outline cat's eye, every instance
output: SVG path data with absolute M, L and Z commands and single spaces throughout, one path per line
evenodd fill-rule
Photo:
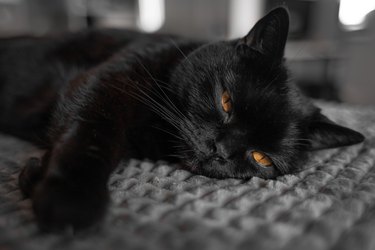
M 224 91 L 221 98 L 221 104 L 224 111 L 224 112 L 228 113 L 231 112 L 232 108 L 232 101 L 230 96 L 228 92 L 229 91 Z
M 262 166 L 266 167 L 270 167 L 273 166 L 273 162 L 272 161 L 268 156 L 261 152 L 257 151 L 252 151 L 251 154 L 251 156 L 255 162 Z

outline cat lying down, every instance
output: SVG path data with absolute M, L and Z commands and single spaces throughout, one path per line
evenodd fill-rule
M 307 98 L 303 97 L 289 79 L 284 57 L 284 49 L 288 33 L 289 17 L 286 8 L 276 8 L 259 21 L 246 36 L 239 39 L 209 43 L 194 41 L 178 37 L 156 34 L 152 35 L 123 30 L 88 30 L 59 37 L 28 37 L 4 39 L 0 41 L 0 92 L 1 96 L 0 125 L 2 130 L 30 140 L 36 140 L 47 150 L 42 159 L 33 158 L 28 161 L 19 178 L 19 185 L 25 195 L 31 198 L 39 226 L 44 230 L 58 230 L 70 227 L 80 229 L 95 225 L 105 213 L 108 200 L 107 180 L 122 158 L 165 159 L 169 161 L 177 161 L 194 173 L 217 178 L 250 178 L 254 176 L 272 178 L 293 172 L 303 160 L 306 151 L 351 145 L 362 142 L 364 138 L 360 133 L 336 124 L 323 115 Z

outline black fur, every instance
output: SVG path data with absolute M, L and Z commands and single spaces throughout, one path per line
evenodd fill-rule
M 104 215 L 108 196 L 106 185 L 110 174 L 123 157 L 176 160 L 193 172 L 219 178 L 249 178 L 253 176 L 271 178 L 294 171 L 308 150 L 350 145 L 361 142 L 364 138 L 359 133 L 335 124 L 326 117 L 288 81 L 288 74 L 283 57 L 289 22 L 288 13 L 284 8 L 277 8 L 261 19 L 245 37 L 236 40 L 211 43 L 197 42 L 181 38 L 162 35 L 149 35 L 128 31 L 104 30 L 93 30 L 67 35 L 62 41 L 60 37 L 40 38 L 17 38 L 0 41 L 0 92 L 1 98 L 0 125 L 3 130 L 28 139 L 43 138 L 47 133 L 46 153 L 42 160 L 31 159 L 20 175 L 20 186 L 25 195 L 31 196 L 34 210 L 41 228 L 49 230 L 72 226 L 77 229 L 92 225 Z M 262 151 L 272 159 L 274 167 L 265 167 L 258 164 L 249 156 L 252 150 Z M 221 95 L 225 90 L 229 92 L 234 106 L 230 113 L 225 113 L 220 105 Z

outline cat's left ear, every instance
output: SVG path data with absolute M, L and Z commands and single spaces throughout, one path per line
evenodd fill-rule
M 284 54 L 284 50 L 287 38 L 289 27 L 289 14 L 287 9 L 283 7 L 278 7 L 270 12 L 256 23 L 254 26 L 246 36 L 240 40 L 240 43 L 244 43 L 252 49 L 259 52 L 264 55 L 272 57 L 274 59 L 282 59 Z
M 348 128 L 339 125 L 329 119 L 325 116 L 320 113 L 318 113 L 310 123 L 307 136 L 310 141 L 310 145 L 312 150 L 331 148 L 351 145 L 359 143 L 364 141 L 365 137 L 360 133 Z

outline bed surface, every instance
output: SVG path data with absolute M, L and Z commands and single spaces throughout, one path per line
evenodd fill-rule
M 320 104 L 327 116 L 340 123 L 360 131 L 368 137 L 365 142 L 359 145 L 337 149 L 317 151 L 312 153 L 300 172 L 280 177 L 275 180 L 265 180 L 258 178 L 247 180 L 228 179 L 218 180 L 192 174 L 175 166 L 160 162 L 136 161 L 123 162 L 112 176 L 109 183 L 112 200 L 108 214 L 100 229 L 74 235 L 69 232 L 62 234 L 41 234 L 36 227 L 29 199 L 23 199 L 17 185 L 17 177 L 21 167 L 27 158 L 41 153 L 34 146 L 16 138 L 0 134 L 0 250 L 29 249 L 41 250 L 54 249 L 86 249 L 90 250 L 125 249 L 210 249 L 214 250 L 245 249 L 302 249 L 306 250 L 329 249 L 375 249 L 375 108 L 330 104 Z

